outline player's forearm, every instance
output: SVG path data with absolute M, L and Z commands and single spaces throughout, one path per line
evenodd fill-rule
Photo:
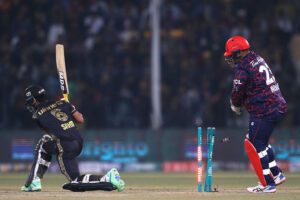
M 242 91 L 236 92 L 238 91 L 233 91 L 232 93 L 231 100 L 231 104 L 237 107 L 241 107 L 243 103 L 244 99 L 244 93 Z
M 232 96 L 230 102 L 232 111 L 234 112 L 238 115 L 242 114 L 241 113 L 241 108 L 244 101 L 245 94 L 244 93 L 242 90 L 235 90 L 238 88 L 234 88 L 232 92 Z
M 85 121 L 83 117 L 82 113 L 81 113 L 77 111 L 74 113 L 73 112 L 73 117 L 76 122 L 79 123 L 84 123 Z
M 241 99 L 232 98 L 231 101 L 233 106 L 240 107 L 242 106 L 243 102 Z

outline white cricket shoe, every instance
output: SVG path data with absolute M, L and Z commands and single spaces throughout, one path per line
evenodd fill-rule
M 258 181 L 258 185 L 254 187 L 248 187 L 247 190 L 248 192 L 253 193 L 275 193 L 276 191 L 276 190 L 275 186 L 264 186 L 259 182 Z
M 285 182 L 286 181 L 286 177 L 280 172 L 277 176 L 274 177 L 274 181 L 276 185 L 276 186 L 281 184 Z

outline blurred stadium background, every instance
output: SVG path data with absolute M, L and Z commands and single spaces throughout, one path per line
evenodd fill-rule
M 27 85 L 34 83 L 44 86 L 51 98 L 57 98 L 60 93 L 55 60 L 54 47 L 57 42 L 65 45 L 66 61 L 71 101 L 85 116 L 87 122 L 81 129 L 85 144 L 79 163 L 82 171 L 93 171 L 102 172 L 115 166 L 123 171 L 146 171 L 187 172 L 196 170 L 196 126 L 211 127 L 216 126 L 216 139 L 213 161 L 214 170 L 251 170 L 243 146 L 243 140 L 247 131 L 248 116 L 245 111 L 241 117 L 236 117 L 230 110 L 229 101 L 232 84 L 232 72 L 224 61 L 223 54 L 225 41 L 232 35 L 242 35 L 248 39 L 253 49 L 264 57 L 275 75 L 288 104 L 289 111 L 287 117 L 271 138 L 271 142 L 276 152 L 276 158 L 284 171 L 300 171 L 300 15 L 300 2 L 296 0 L 222 0 L 218 1 L 204 0 L 84 0 L 33 0 L 29 2 L 20 0 L 1 0 L 0 5 L 0 94 L 1 98 L 0 111 L 0 172 L 23 172 L 28 171 L 36 142 L 41 137 L 41 133 L 31 119 L 30 113 L 23 109 L 23 92 Z M 54 163 L 50 166 L 49 172 L 58 172 L 58 165 Z M 231 137 L 231 142 L 222 144 L 220 140 L 224 137 Z

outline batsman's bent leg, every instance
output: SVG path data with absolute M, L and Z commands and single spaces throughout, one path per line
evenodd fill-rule
M 25 185 L 21 187 L 22 192 L 23 191 L 41 191 L 42 187 L 41 186 L 41 181 L 40 181 L 50 165 L 52 156 L 42 147 L 47 144 L 51 143 L 51 137 L 47 135 L 44 135 L 39 141 L 35 149 L 33 162 L 30 173 L 26 181 Z
M 78 177 L 70 183 L 67 183 L 63 185 L 63 189 L 65 189 L 78 192 L 79 191 L 103 190 L 108 191 L 116 190 L 116 188 L 119 192 L 124 190 L 125 184 L 125 183 L 120 177 L 120 175 L 116 168 L 112 168 L 106 175 L 102 176 L 88 174 L 82 175 Z
M 245 139 L 244 144 L 245 144 L 245 148 L 249 159 L 260 181 L 263 186 L 265 186 L 267 185 L 266 182 L 264 175 L 263 170 L 260 159 L 260 157 L 256 151 L 256 150 L 252 143 L 247 139 Z

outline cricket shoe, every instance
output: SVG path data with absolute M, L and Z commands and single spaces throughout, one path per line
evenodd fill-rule
M 21 191 L 30 192 L 35 192 L 40 191 L 42 190 L 41 183 L 40 179 L 35 179 L 37 180 L 33 180 L 32 182 L 28 187 L 24 186 L 21 187 Z
M 120 175 L 116 168 L 112 168 L 107 174 L 107 175 L 109 178 L 109 182 L 110 182 L 117 188 L 119 192 L 123 191 L 125 187 L 125 183 L 120 177 Z
M 286 181 L 286 177 L 280 172 L 277 176 L 274 177 L 274 181 L 276 185 L 276 186 L 281 184 L 285 182 Z
M 276 191 L 276 190 L 275 186 L 264 186 L 259 182 L 258 181 L 258 185 L 254 187 L 248 187 L 247 190 L 248 192 L 253 193 L 275 193 Z

